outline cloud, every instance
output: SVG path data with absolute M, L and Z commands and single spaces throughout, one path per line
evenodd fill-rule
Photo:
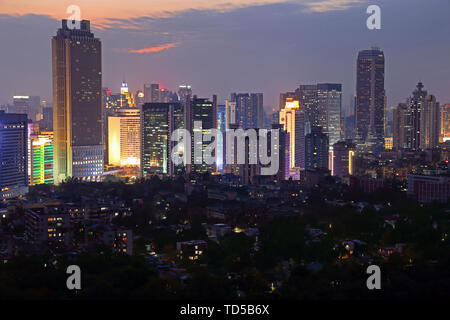
M 143 54 L 148 53 L 155 53 L 164 51 L 175 47 L 179 45 L 182 42 L 176 42 L 172 43 L 169 43 L 156 46 L 139 49 L 128 49 L 128 52 L 133 53 Z
M 346 10 L 359 5 L 367 1 L 365 0 L 320 0 L 318 1 L 310 1 L 305 4 L 306 8 L 304 11 L 308 13 L 320 13 L 332 11 L 337 11 Z

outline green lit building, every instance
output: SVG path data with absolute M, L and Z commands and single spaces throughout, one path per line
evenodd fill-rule
M 30 185 L 49 184 L 54 184 L 53 173 L 53 161 L 54 155 L 53 134 L 50 132 L 44 132 L 37 136 L 31 138 L 31 168 Z

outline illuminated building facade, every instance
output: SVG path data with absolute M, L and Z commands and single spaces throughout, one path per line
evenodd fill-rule
M 289 161 L 291 169 L 296 168 L 303 170 L 305 167 L 305 138 L 306 122 L 304 110 L 300 108 L 299 101 L 288 98 L 286 101 L 285 107 L 279 112 L 279 123 L 283 125 L 283 129 L 289 134 L 289 149 L 290 159 Z
M 210 132 L 211 129 L 217 129 L 217 96 L 214 94 L 212 102 L 207 98 L 198 98 L 195 94 L 193 98 L 190 102 L 190 107 L 187 111 L 187 118 L 189 121 L 187 124 L 187 130 L 191 132 L 191 136 L 192 140 L 191 145 L 191 164 L 187 170 L 200 173 L 209 172 L 216 172 L 216 165 L 208 165 L 203 160 L 202 155 L 198 155 L 198 158 L 195 157 L 194 148 L 194 137 L 196 130 L 193 125 L 197 121 L 202 123 L 202 134 L 204 135 Z M 210 142 L 204 141 L 202 142 L 196 142 L 201 144 L 201 149 L 202 151 L 208 146 Z
M 386 137 L 385 140 L 385 150 L 392 150 L 393 148 L 393 138 L 391 137 Z
M 53 173 L 53 132 L 43 132 L 36 136 L 35 136 L 30 139 L 31 147 L 31 166 L 30 185 L 49 184 L 54 184 Z
M 356 138 L 360 144 L 370 143 L 374 152 L 382 151 L 384 146 L 385 114 L 385 102 L 386 102 L 384 81 L 385 77 L 385 57 L 383 51 L 374 47 L 373 49 L 360 51 L 357 60 L 357 71 L 356 92 L 355 117 Z
M 89 181 L 99 181 L 103 173 L 104 154 L 102 132 L 102 93 L 101 43 L 90 30 L 90 22 L 86 20 L 80 21 L 80 29 L 68 29 L 67 20 L 62 20 L 62 26 L 52 40 L 53 97 L 54 111 L 54 175 L 55 183 L 59 183 L 69 177 L 73 177 Z
M 174 130 L 184 128 L 185 120 L 184 108 L 181 103 L 145 103 L 142 108 L 142 145 L 141 168 L 143 177 L 147 177 L 156 174 L 167 174 L 172 175 L 183 169 L 173 167 L 171 157 L 172 143 L 170 139 L 171 134 Z
M 28 150 L 27 141 L 28 135 L 27 114 L 7 114 L 0 110 L 0 195 L 0 199 L 6 199 L 15 197 L 26 193 L 28 184 L 28 174 L 27 170 L 28 162 Z
M 345 141 L 340 141 L 334 144 L 332 152 L 333 154 L 333 162 L 331 170 L 333 176 L 336 176 L 342 178 L 351 175 L 353 175 L 354 171 L 354 161 L 356 152 L 356 148 L 354 144 L 349 140 Z
M 324 84 L 318 84 L 317 87 L 318 115 L 317 119 L 318 125 L 322 127 L 327 136 L 328 134 L 330 146 L 332 146 L 341 139 L 341 117 L 342 95 L 342 84 L 332 84 L 326 83 Z
M 450 104 L 445 104 L 441 109 L 441 142 L 445 142 L 450 140 Z
M 108 156 L 109 164 L 115 166 L 128 167 L 140 167 L 141 147 L 141 134 L 140 130 L 141 126 L 140 111 L 138 108 L 129 108 L 125 109 L 117 109 L 115 116 L 108 117 Z

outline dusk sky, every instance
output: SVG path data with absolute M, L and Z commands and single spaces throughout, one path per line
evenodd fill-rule
M 52 84 L 51 75 L 51 38 L 60 26 L 60 20 L 69 17 L 65 9 L 72 4 L 81 7 L 81 18 L 91 20 L 93 31 L 103 44 L 103 86 L 118 92 L 122 80 L 126 80 L 133 92 L 142 88 L 143 83 L 156 82 L 172 90 L 185 83 L 192 85 L 194 93 L 205 98 L 217 93 L 221 103 L 233 92 L 263 92 L 266 107 L 278 107 L 279 93 L 293 90 L 300 84 L 323 82 L 343 83 L 343 108 L 347 107 L 355 88 L 356 59 L 358 51 L 375 46 L 384 50 L 386 58 L 386 87 L 389 107 L 403 101 L 410 95 L 419 80 L 423 82 L 426 89 L 442 103 L 450 103 L 450 0 L 300 0 L 294 1 L 272 0 L 130 0 L 126 1 L 106 0 L 0 0 L 0 104 L 10 103 L 14 94 L 38 95 L 51 101 Z M 366 26 L 366 8 L 372 4 L 380 5 L 382 12 L 382 30 L 368 30 Z

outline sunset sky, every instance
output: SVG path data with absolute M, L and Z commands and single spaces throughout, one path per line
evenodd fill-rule
M 51 59 L 50 40 L 60 25 L 59 20 L 70 16 L 65 9 L 70 5 L 78 5 L 81 9 L 81 18 L 91 20 L 94 32 L 103 42 L 103 85 L 118 92 L 121 80 L 126 80 L 133 91 L 140 89 L 144 83 L 157 82 L 174 91 L 179 84 L 189 83 L 199 96 L 208 96 L 217 93 L 221 102 L 228 97 L 230 92 L 265 92 L 265 106 L 277 107 L 279 92 L 292 90 L 300 83 L 337 82 L 344 84 L 343 108 L 348 105 L 355 86 L 355 71 L 357 51 L 375 46 L 384 50 L 386 57 L 386 84 L 389 106 L 404 101 L 420 79 L 431 94 L 435 94 L 441 103 L 450 103 L 450 0 L 300 0 L 294 1 L 272 0 L 131 0 L 124 1 L 108 0 L 0 0 L 0 103 L 10 103 L 14 94 L 38 95 L 51 100 Z M 374 31 L 366 29 L 366 8 L 372 4 L 380 5 L 382 12 L 382 29 Z

